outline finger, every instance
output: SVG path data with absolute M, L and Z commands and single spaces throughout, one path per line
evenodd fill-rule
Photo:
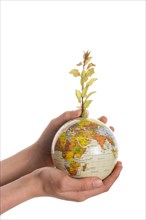
M 104 180 L 103 181 L 103 185 L 101 185 L 101 187 L 91 190 L 87 191 L 85 191 L 81 194 L 83 195 L 77 195 L 82 199 L 80 200 L 84 199 L 83 200 L 97 195 L 102 193 L 108 191 L 113 184 L 119 176 L 122 169 L 122 164 L 121 162 L 117 162 L 116 167 L 115 166 L 114 170 L 111 175 Z
M 115 131 L 114 127 L 110 126 L 110 129 L 114 132 Z
M 74 191 L 76 192 L 72 191 L 74 192 L 69 192 L 59 193 L 57 194 L 57 198 L 58 198 L 71 201 L 81 202 L 89 198 L 88 194 L 86 193 L 90 191 L 79 191 L 81 192 Z
M 67 111 L 62 114 L 59 116 L 55 118 L 50 122 L 49 127 L 50 128 L 51 126 L 51 134 L 54 135 L 59 128 L 68 121 L 76 118 L 80 117 L 81 113 L 81 110 L 76 110 L 74 111 Z
M 106 124 L 107 122 L 107 117 L 103 116 L 102 115 L 99 119 L 100 121 Z
M 89 198 L 100 194 L 107 191 L 113 184 L 116 180 L 120 174 L 120 173 L 122 169 L 122 163 L 120 162 L 118 162 L 114 170 L 110 176 L 105 179 L 101 185 L 99 184 L 97 188 L 97 186 L 95 187 L 96 184 L 92 184 L 96 181 L 94 180 L 99 180 L 98 178 L 89 178 L 77 180 L 78 179 L 72 179 L 75 180 L 75 182 L 74 183 L 72 182 L 71 184 L 75 184 L 71 191 L 64 191 L 63 193 L 59 193 L 60 198 L 65 198 L 63 199 L 70 200 L 80 202 L 85 200 Z M 76 188 L 76 181 L 79 183 L 80 182 L 79 187 L 77 186 Z M 90 182 L 83 182 L 85 181 L 89 181 Z M 77 191 L 75 190 L 74 192 L 74 189 L 77 189 Z M 90 181 L 88 180 L 90 179 Z
M 41 137 L 43 139 L 44 143 L 48 145 L 49 146 L 52 142 L 54 136 L 58 130 L 63 124 L 72 119 L 78 118 L 81 114 L 81 110 L 77 110 L 73 111 L 69 111 L 65 112 L 59 116 L 53 119 L 45 129 L 42 134 Z M 48 140 L 48 134 L 49 132 L 49 136 L 50 136 Z
M 105 190 L 106 191 L 110 188 L 119 176 L 122 169 L 122 163 L 121 162 L 117 162 L 117 163 L 114 169 L 110 175 L 103 181 Z
M 61 189 L 65 192 L 66 191 L 71 191 L 69 192 L 74 191 L 75 193 L 75 191 L 79 192 L 80 191 L 85 191 L 92 190 L 96 188 L 101 187 L 103 184 L 102 180 L 96 177 L 92 177 L 80 179 L 75 179 L 68 176 L 68 179 L 66 176 L 65 180 L 62 185 L 64 186 L 64 189 Z
M 65 123 L 70 120 L 80 117 L 81 113 L 81 110 L 77 110 L 73 111 L 67 111 L 62 114 L 53 120 L 56 121 L 58 125 L 61 125 Z

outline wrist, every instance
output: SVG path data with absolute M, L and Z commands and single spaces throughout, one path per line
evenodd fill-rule
M 16 180 L 1 187 L 1 203 L 0 212 L 1 214 L 10 209 L 14 207 L 19 204 L 20 204 L 26 201 L 35 197 L 36 195 L 36 190 L 34 186 L 34 178 L 32 174 L 28 174 Z
M 43 184 L 41 179 L 42 171 L 41 173 L 42 168 L 40 168 L 33 171 L 33 172 L 28 175 L 30 176 L 29 179 L 30 177 L 29 182 L 31 191 L 31 195 L 30 195 L 32 198 L 37 197 L 44 196 L 43 188 Z
M 51 151 L 49 147 L 50 147 L 49 144 L 47 146 L 43 144 L 40 140 L 36 141 L 32 146 L 33 152 L 35 153 L 35 157 L 38 159 L 36 159 L 38 166 L 37 165 L 36 169 L 47 166 L 52 166 L 52 164 Z
M 44 167 L 36 170 L 32 173 L 33 177 L 32 179 L 33 193 L 33 197 L 47 196 L 45 195 L 49 196 L 50 194 L 50 193 L 48 189 L 49 183 L 48 179 L 50 178 L 48 178 L 49 174 L 49 170 L 52 169 L 48 167 Z
M 26 193 L 27 197 L 27 199 L 31 199 L 35 197 L 37 197 L 38 187 L 38 181 L 35 175 L 34 176 L 34 172 L 33 172 L 31 173 L 30 173 L 20 179 L 20 181 L 22 181 L 23 186 L 24 184 L 24 189 Z

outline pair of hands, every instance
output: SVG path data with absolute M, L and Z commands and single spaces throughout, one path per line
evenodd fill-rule
M 64 113 L 58 117 L 52 120 L 48 126 L 44 131 L 41 136 L 37 142 L 37 144 L 43 147 L 44 148 L 43 152 L 47 152 L 44 156 L 44 161 L 46 161 L 46 165 L 49 166 L 35 171 L 39 178 L 42 184 L 42 190 L 41 195 L 47 195 L 67 200 L 80 201 L 86 200 L 88 198 L 102 193 L 108 191 L 113 184 L 119 176 L 122 169 L 122 163 L 118 161 L 113 171 L 110 176 L 109 176 L 104 180 L 103 181 L 96 177 L 92 177 L 81 179 L 75 179 L 68 176 L 64 173 L 64 172 L 52 167 L 53 168 L 49 167 L 53 165 L 51 157 L 51 149 L 50 149 L 54 136 L 59 128 L 66 122 L 72 119 L 79 117 L 81 113 L 80 110 L 76 110 L 78 111 L 69 111 Z M 98 119 L 104 123 L 108 122 L 107 121 L 107 117 L 103 116 Z M 113 131 L 114 131 L 114 127 L 110 127 Z
M 67 175 L 62 171 L 55 168 L 52 161 L 51 154 L 51 147 L 54 136 L 60 127 L 65 123 L 70 120 L 80 117 L 81 113 L 80 109 L 75 111 L 69 111 L 64 113 L 51 121 L 38 140 L 34 144 L 11 157 L 1 161 L 1 177 L 0 181 L 1 187 L 1 213 L 2 213 L 19 204 L 25 201 L 35 197 L 42 196 L 46 196 L 55 197 L 61 199 L 73 201 L 83 201 L 91 197 L 102 193 L 108 191 L 113 184 L 119 176 L 122 169 L 122 163 L 118 161 L 113 171 L 107 178 L 102 181 L 97 177 L 92 177 L 81 179 L 76 179 L 72 178 Z M 104 116 L 98 119 L 104 123 L 106 123 L 108 119 Z M 110 127 L 111 128 L 114 132 L 114 127 Z

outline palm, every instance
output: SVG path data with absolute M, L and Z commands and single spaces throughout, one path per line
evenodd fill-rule
M 71 178 L 62 171 L 55 168 L 47 167 L 42 168 L 38 170 L 37 171 L 39 175 L 38 175 L 40 179 L 42 185 L 43 193 L 44 196 L 50 196 L 66 200 L 79 201 L 83 201 L 86 199 L 91 197 L 102 193 L 108 190 L 113 184 L 116 180 L 120 174 L 122 167 L 121 162 L 118 162 L 113 171 L 105 180 L 101 181 L 99 178 L 95 177 L 91 177 L 80 179 Z M 98 180 L 98 184 L 97 186 L 97 182 Z M 96 186 L 95 184 L 96 181 Z

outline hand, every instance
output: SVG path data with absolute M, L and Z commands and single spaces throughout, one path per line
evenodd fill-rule
M 120 173 L 122 169 L 122 163 L 118 161 L 112 173 L 105 179 L 103 181 L 96 177 L 92 177 L 80 179 L 76 179 L 72 178 L 67 175 L 62 171 L 55 168 L 48 167 L 37 169 L 39 170 L 34 171 L 36 179 L 37 179 L 36 184 L 38 188 L 37 189 L 34 185 L 34 188 L 36 188 L 36 196 L 48 196 L 55 197 L 60 199 L 69 200 L 80 202 L 85 200 L 93 196 L 95 196 L 105 192 L 109 190 L 120 174 Z
M 110 176 L 109 176 L 103 181 L 96 177 L 92 177 L 81 179 L 75 179 L 68 176 L 64 172 L 52 167 L 47 167 L 41 168 L 30 173 L 12 182 L 1 187 L 1 199 L 0 214 L 1 214 L 12 208 L 17 205 L 32 198 L 40 196 L 46 196 L 55 197 L 61 199 L 80 202 L 92 197 L 108 191 L 113 184 L 119 176 L 122 169 L 122 166 L 121 162 L 118 162 Z
M 76 118 L 80 117 L 81 113 L 81 110 L 76 110 L 74 111 L 69 111 L 65 112 L 59 116 L 50 121 L 50 122 L 38 140 L 34 145 L 36 146 L 39 151 L 41 151 L 39 155 L 43 158 L 40 159 L 39 157 L 38 163 L 42 161 L 44 162 L 43 166 L 53 166 L 53 164 L 51 154 L 51 147 L 53 139 L 56 133 L 61 126 L 68 121 Z M 41 167 L 42 167 L 41 163 L 40 166 Z

